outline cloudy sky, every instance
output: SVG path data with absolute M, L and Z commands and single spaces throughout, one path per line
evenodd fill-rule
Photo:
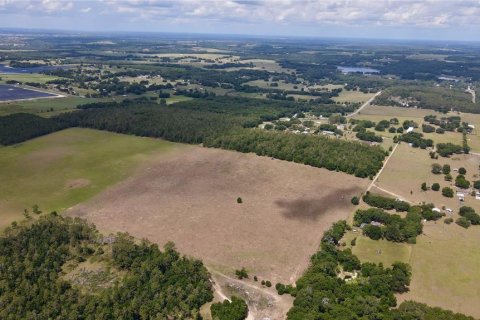
M 96 31 L 130 31 L 240 34 L 330 37 L 380 38 L 432 39 L 437 40 L 469 40 L 480 41 L 480 0 L 82 0 L 0 0 L 0 28 L 30 28 Z

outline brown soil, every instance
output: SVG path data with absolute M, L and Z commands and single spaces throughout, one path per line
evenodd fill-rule
M 352 195 L 359 195 L 366 187 L 369 181 L 344 174 L 254 155 L 191 146 L 153 160 L 133 176 L 106 191 L 87 203 L 71 208 L 70 214 L 86 218 L 105 232 L 126 231 L 138 238 L 146 238 L 161 245 L 173 240 L 180 252 L 202 259 L 211 268 L 229 274 L 242 267 L 246 267 L 250 274 L 272 281 L 293 282 L 307 266 L 311 255 L 317 250 L 322 233 L 335 221 L 347 218 L 353 207 L 350 202 Z M 237 197 L 242 197 L 243 204 L 237 204 Z

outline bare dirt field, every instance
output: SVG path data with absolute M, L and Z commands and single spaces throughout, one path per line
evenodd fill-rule
M 299 277 L 308 264 L 309 258 L 317 249 L 322 234 L 334 221 L 347 218 L 353 207 L 350 203 L 351 197 L 365 190 L 369 181 L 344 174 L 254 155 L 192 146 L 156 158 L 132 176 L 107 190 L 90 201 L 69 210 L 69 214 L 86 218 L 97 225 L 104 232 L 126 231 L 138 238 L 146 238 L 161 245 L 172 240 L 181 252 L 202 259 L 211 269 L 232 275 L 235 269 L 246 267 L 251 276 L 256 275 L 261 279 L 270 280 L 274 284 L 279 281 L 290 283 Z M 243 203 L 237 203 L 237 197 L 242 197 Z

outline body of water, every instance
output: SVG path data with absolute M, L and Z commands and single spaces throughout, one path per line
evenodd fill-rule
M 39 73 L 56 69 L 61 68 L 63 67 L 61 66 L 41 66 L 26 68 L 13 68 L 3 64 L 0 64 L 0 74 L 22 74 L 35 73 Z
M 337 67 L 341 72 L 346 73 L 363 73 L 365 74 L 378 73 L 381 71 L 376 69 L 365 67 L 347 67 L 339 66 Z
M 9 85 L 0 85 L 0 101 L 17 100 L 23 99 L 40 98 L 48 97 L 53 96 L 57 96 L 54 94 L 46 93 L 17 87 Z

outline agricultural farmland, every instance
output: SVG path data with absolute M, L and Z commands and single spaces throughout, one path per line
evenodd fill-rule
M 200 258 L 212 269 L 232 275 L 233 270 L 245 267 L 249 273 L 274 282 L 279 281 L 290 282 L 295 280 L 307 266 L 310 254 L 317 249 L 322 234 L 334 221 L 347 217 L 352 208 L 349 198 L 365 189 L 368 181 L 343 174 L 273 159 L 228 151 L 188 147 L 149 163 L 143 170 L 86 203 L 70 209 L 68 214 L 85 218 L 103 229 L 113 232 L 126 231 L 139 238 L 147 238 L 161 245 L 168 241 L 174 241 L 179 250 L 193 256 Z M 237 203 L 237 198 L 241 198 L 243 203 Z

